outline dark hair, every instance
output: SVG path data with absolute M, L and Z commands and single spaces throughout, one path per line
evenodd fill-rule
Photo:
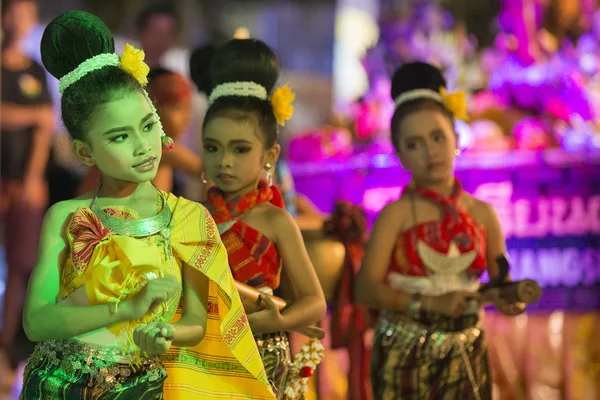
M 217 50 L 216 46 L 209 44 L 195 49 L 191 55 L 189 62 L 190 74 L 193 81 L 199 91 L 208 95 L 212 88 L 211 86 L 209 74 L 210 64 Z
M 41 50 L 42 62 L 50 74 L 59 79 L 75 69 L 84 61 L 99 54 L 115 52 L 114 41 L 111 33 L 107 26 L 96 16 L 82 11 L 70 11 L 60 15 L 50 22 L 44 31 L 41 43 Z M 75 139 L 85 140 L 89 122 L 98 106 L 108 103 L 118 95 L 137 90 L 142 90 L 141 86 L 134 77 L 116 66 L 106 66 L 100 69 L 90 72 L 67 88 L 62 94 L 61 105 L 63 123 L 71 135 Z
M 412 62 L 403 65 L 396 70 L 392 79 L 391 97 L 394 100 L 403 93 L 418 89 L 429 89 L 435 92 L 439 92 L 440 88 L 446 88 L 446 81 L 441 71 L 433 65 L 422 62 Z M 442 104 L 434 100 L 427 98 L 417 98 L 417 99 L 406 101 L 396 108 L 391 121 L 391 136 L 392 142 L 397 149 L 399 148 L 398 138 L 400 133 L 399 129 L 402 119 L 415 112 L 425 109 L 435 109 L 441 111 L 453 121 L 454 118 L 451 112 Z
M 270 95 L 279 77 L 279 71 L 277 59 L 274 53 L 264 42 L 254 39 L 233 39 L 217 50 L 210 64 L 209 74 L 211 83 L 211 92 L 218 84 L 247 81 L 256 83 L 264 87 Z M 270 100 L 262 100 L 258 98 L 249 96 L 225 96 L 217 99 L 214 103 L 210 105 L 204 120 L 204 128 L 214 118 L 224 116 L 235 119 L 243 120 L 248 119 L 255 119 L 260 130 L 264 136 L 266 149 L 271 147 L 277 143 L 277 123 Z
M 142 9 L 136 17 L 135 24 L 137 31 L 145 30 L 149 21 L 153 16 L 160 15 L 166 15 L 170 17 L 175 21 L 176 29 L 179 30 L 179 20 L 174 8 L 167 3 L 162 3 L 158 4 L 154 4 Z
M 164 75 L 171 74 L 175 72 L 171 70 L 166 68 L 160 67 L 156 67 L 158 68 L 152 68 L 148 74 L 147 77 L 148 81 L 150 82 Z

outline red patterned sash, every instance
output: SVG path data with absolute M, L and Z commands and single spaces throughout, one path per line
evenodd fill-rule
M 209 190 L 207 207 L 211 213 L 215 221 L 219 226 L 222 240 L 227 250 L 229 263 L 235 280 L 248 284 L 256 288 L 268 286 L 272 289 L 278 288 L 281 266 L 281 261 L 276 247 L 265 235 L 236 218 L 263 202 L 269 202 L 283 209 L 283 199 L 278 189 L 273 186 L 269 187 L 265 181 L 261 180 L 257 188 L 251 192 L 237 197 L 228 202 L 225 201 L 223 194 L 218 188 L 214 187 Z M 222 231 L 222 227 L 229 223 L 234 223 L 230 228 Z
M 477 256 L 468 271 L 478 273 L 484 270 L 486 266 L 486 259 L 485 230 L 466 212 L 458 206 L 457 201 L 463 191 L 461 182 L 455 179 L 455 186 L 452 195 L 447 197 L 433 191 L 419 187 L 406 187 L 403 194 L 413 193 L 442 205 L 443 215 L 442 221 L 432 221 L 419 224 L 404 232 L 401 239 L 402 246 L 398 246 L 392 259 L 391 270 L 414 276 L 426 276 L 428 272 L 417 251 L 417 242 L 421 241 L 440 253 L 447 253 L 453 241 L 461 254 L 477 249 Z

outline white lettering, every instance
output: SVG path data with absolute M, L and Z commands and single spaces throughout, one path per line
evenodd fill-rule
M 574 197 L 571 202 L 570 212 L 568 218 L 565 222 L 568 232 L 573 235 L 581 235 L 589 232 L 589 222 L 586 217 L 585 206 L 583 199 L 580 197 Z
M 520 199 L 515 201 L 513 206 L 514 216 L 514 228 L 513 232 L 515 237 L 523 238 L 524 237 L 535 237 L 535 232 L 530 232 L 530 222 L 529 220 L 531 212 L 531 202 L 526 199 Z
M 558 236 L 562 236 L 564 233 L 563 220 L 567 210 L 568 204 L 566 199 L 562 197 L 551 197 L 550 201 L 552 209 L 551 222 L 551 231 L 554 235 Z
M 550 287 L 561 286 L 574 287 L 580 285 L 591 286 L 600 282 L 600 249 L 587 249 L 579 250 L 575 248 L 567 248 L 562 250 L 558 249 L 541 249 L 537 251 L 530 249 L 517 250 L 513 249 L 508 250 L 511 257 L 511 276 L 513 280 L 534 279 L 543 287 Z
M 600 234 L 600 195 L 591 196 L 587 200 L 580 196 L 569 198 L 556 196 L 546 197 L 538 197 L 534 199 L 524 198 L 513 200 L 513 184 L 509 181 L 486 183 L 478 186 L 474 192 L 475 197 L 492 205 L 498 216 L 505 237 L 526 238 L 542 238 L 550 235 L 561 236 L 575 235 L 580 236 L 590 233 Z M 368 213 L 378 213 L 386 204 L 399 198 L 403 187 L 385 187 L 366 190 L 363 195 L 363 206 Z
M 486 183 L 478 186 L 474 193 L 475 197 L 492 205 L 496 213 L 501 224 L 502 230 L 505 236 L 509 237 L 513 235 L 513 207 L 511 203 L 513 192 L 513 187 L 512 182 L 508 181 L 496 183 Z
M 600 234 L 600 196 L 594 195 L 589 199 L 588 204 L 588 215 L 587 219 L 589 220 L 589 228 L 592 233 Z

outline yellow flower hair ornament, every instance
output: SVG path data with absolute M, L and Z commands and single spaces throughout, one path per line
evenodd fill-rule
M 278 125 L 285 126 L 285 121 L 289 120 L 292 118 L 294 111 L 293 101 L 295 100 L 295 95 L 289 86 L 287 84 L 274 90 L 271 99 L 274 114 L 276 118 Z
M 144 87 L 148 82 L 147 76 L 150 70 L 149 66 L 144 62 L 145 54 L 143 50 L 134 47 L 127 43 L 124 48 L 123 52 L 120 59 L 120 68 L 124 71 L 131 75 Z M 158 123 L 159 128 L 161 131 L 161 146 L 164 151 L 170 152 L 175 146 L 173 139 L 166 135 L 155 106 L 145 89 L 142 89 L 143 93 Z
M 144 62 L 145 54 L 143 50 L 134 48 L 134 47 L 127 43 L 124 48 L 123 52 L 120 59 L 120 68 L 131 75 L 142 85 L 146 85 L 148 82 L 147 76 L 150 70 L 149 66 Z
M 462 91 L 457 91 L 452 93 L 448 93 L 444 87 L 440 87 L 440 92 L 444 105 L 451 111 L 455 118 L 463 120 L 468 120 L 466 94 Z

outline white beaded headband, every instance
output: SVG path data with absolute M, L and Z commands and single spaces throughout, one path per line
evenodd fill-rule
M 142 92 L 151 109 L 156 119 L 157 124 L 161 132 L 161 140 L 163 149 L 169 151 L 173 148 L 174 144 L 172 139 L 165 134 L 164 130 L 155 106 L 144 87 L 147 83 L 148 66 L 143 61 L 145 56 L 142 50 L 135 49 L 132 45 L 126 44 L 122 57 L 114 53 L 102 53 L 85 60 L 72 71 L 62 77 L 59 81 L 59 92 L 62 93 L 70 86 L 92 71 L 98 70 L 107 66 L 118 66 L 131 75 L 139 82 L 142 87 Z
M 120 58 L 118 54 L 112 53 L 102 53 L 104 54 L 99 54 L 84 61 L 75 69 L 62 77 L 59 81 L 59 92 L 62 93 L 70 86 L 89 73 L 107 66 L 118 66 L 120 62 Z
M 415 89 L 403 93 L 396 97 L 394 101 L 396 109 L 404 103 L 414 100 L 424 98 L 430 99 L 440 103 L 440 104 L 444 104 L 444 100 L 441 94 L 430 89 Z
M 242 81 L 238 82 L 230 82 L 217 85 L 212 91 L 208 100 L 209 104 L 213 104 L 218 98 L 229 96 L 250 97 L 255 97 L 264 100 L 268 100 L 268 94 L 266 88 L 261 85 L 254 82 L 246 81 Z

